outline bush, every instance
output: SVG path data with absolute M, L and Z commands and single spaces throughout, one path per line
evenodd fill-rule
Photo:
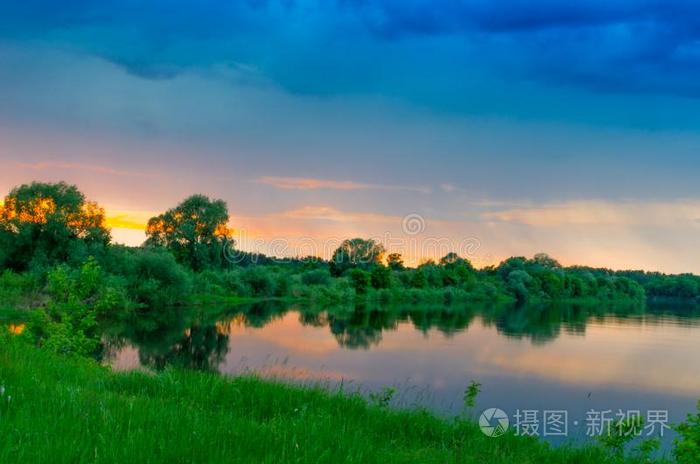
M 269 268 L 261 266 L 251 266 L 253 267 L 246 268 L 242 275 L 243 281 L 250 287 L 252 295 L 258 297 L 268 297 L 273 296 L 275 290 L 275 286 L 273 278 L 271 275 Z
M 18 274 L 6 269 L 0 276 L 0 309 L 8 309 L 31 306 L 34 300 L 38 299 L 38 294 L 41 282 L 41 276 L 37 273 L 28 273 Z
M 308 271 L 302 274 L 301 278 L 303 285 L 328 285 L 331 280 L 331 275 L 327 270 L 323 269 L 314 270 Z
M 278 273 L 274 281 L 274 297 L 283 297 L 288 295 L 290 291 L 291 285 L 290 281 L 291 277 L 284 273 Z
M 134 255 L 132 270 L 127 276 L 129 280 L 129 289 L 132 296 L 137 302 L 148 307 L 154 307 L 171 306 L 183 302 L 189 295 L 192 289 L 192 278 L 186 269 L 178 264 L 173 256 L 167 251 L 155 249 L 142 249 Z
M 224 277 L 222 273 L 210 270 L 206 270 L 199 273 L 193 273 L 193 292 L 198 294 L 217 295 L 222 295 L 226 293 L 222 277 Z
M 54 268 L 47 276 L 47 288 L 49 299 L 45 307 L 32 312 L 26 333 L 36 345 L 60 354 L 84 356 L 97 356 L 101 349 L 101 335 L 97 323 L 98 317 L 127 309 L 129 305 L 124 280 L 107 275 L 94 259 L 89 259 L 79 270 L 72 269 L 64 265 Z
M 497 299 L 499 295 L 499 290 L 493 283 L 489 282 L 484 282 L 482 281 L 477 283 L 471 292 L 472 298 L 476 300 L 488 301 L 492 301 Z
M 221 283 L 225 291 L 233 295 L 240 297 L 248 297 L 252 296 L 251 288 L 244 282 L 240 271 L 227 271 L 220 274 Z
M 674 428 L 679 435 L 675 442 L 674 456 L 679 464 L 695 464 L 700 462 L 700 401 L 697 406 L 698 412 L 693 414 L 689 414 L 687 420 Z

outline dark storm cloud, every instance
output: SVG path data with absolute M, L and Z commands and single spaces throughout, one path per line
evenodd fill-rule
M 604 1 L 599 0 L 579 1 L 547 0 L 445 0 L 438 2 L 427 0 L 337 0 L 341 6 L 357 10 L 371 29 L 383 36 L 394 37 L 411 34 L 438 34 L 462 32 L 477 30 L 487 32 L 509 32 L 530 31 L 551 28 L 569 28 L 597 26 L 619 23 L 632 23 L 642 21 L 653 21 L 670 24 L 682 29 L 699 24 L 694 13 L 700 12 L 700 6 L 696 2 L 675 0 L 661 1 L 630 0 Z
M 482 49 L 484 61 L 516 76 L 605 92 L 640 93 L 662 93 L 694 97 L 700 95 L 700 3 L 687 1 L 585 1 L 575 2 L 555 0 L 468 1 L 450 0 L 438 3 L 426 0 L 340 0 L 340 4 L 355 11 L 369 30 L 380 40 L 397 41 L 408 37 L 445 36 L 465 36 Z
M 655 93 L 697 97 L 700 93 L 700 3 L 676 0 L 603 1 L 523 0 L 497 1 L 475 0 L 345 0 L 147 1 L 28 0 L 6 4 L 0 19 L 0 38 L 17 41 L 32 40 L 59 44 L 107 59 L 135 75 L 152 79 L 170 78 L 186 70 L 226 63 L 240 63 L 258 68 L 282 86 L 296 93 L 340 94 L 349 92 L 394 93 L 395 83 L 426 68 L 433 69 L 435 78 L 429 82 L 408 82 L 401 90 L 401 97 L 431 104 L 424 95 L 437 96 L 447 83 L 459 82 L 465 68 L 481 67 L 511 79 L 524 79 L 602 92 L 642 94 Z M 434 38 L 448 39 L 436 44 L 436 58 L 413 59 L 407 49 L 401 61 L 393 61 L 371 74 L 375 62 L 398 59 L 384 55 L 387 42 L 401 48 L 402 40 L 425 41 L 428 48 Z M 342 44 L 342 50 L 324 44 Z

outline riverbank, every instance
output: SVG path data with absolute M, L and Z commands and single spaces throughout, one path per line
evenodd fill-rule
M 15 337 L 4 337 L 0 342 L 0 381 L 5 389 L 0 404 L 0 462 L 86 462 L 109 463 L 140 462 L 160 463 L 223 462 L 366 462 L 569 463 L 628 463 L 596 447 L 577 449 L 552 449 L 542 442 L 508 435 L 498 438 L 487 438 L 472 421 L 440 419 L 424 411 L 398 411 L 368 403 L 359 396 L 285 385 L 249 377 L 230 379 L 212 374 L 171 370 L 156 374 L 138 372 L 115 373 L 89 359 L 61 357 L 32 347 Z

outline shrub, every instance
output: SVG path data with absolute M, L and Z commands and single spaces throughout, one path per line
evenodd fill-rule
M 223 288 L 228 292 L 233 295 L 241 297 L 249 297 L 253 295 L 250 286 L 244 282 L 241 272 L 237 270 L 224 272 L 220 276 L 220 277 Z
M 327 270 L 323 269 L 317 269 L 303 273 L 301 277 L 302 283 L 306 285 L 328 285 L 331 280 L 331 275 Z
M 149 307 L 171 306 L 183 302 L 192 290 L 192 278 L 185 268 L 178 264 L 173 256 L 165 250 L 151 249 L 142 249 L 134 257 L 132 272 L 128 274 L 130 293 L 137 302 Z
M 32 312 L 26 333 L 34 343 L 56 353 L 69 355 L 88 356 L 97 356 L 101 348 L 101 335 L 97 325 L 97 318 L 103 315 L 127 309 L 129 305 L 124 280 L 105 274 L 94 259 L 90 259 L 79 269 L 72 269 L 64 265 L 54 268 L 47 276 L 47 288 L 49 299 L 45 307 Z
M 290 291 L 291 285 L 290 281 L 291 277 L 284 273 L 278 273 L 274 280 L 274 297 L 283 297 L 288 295 Z
M 253 267 L 246 268 L 242 276 L 244 282 L 250 287 L 252 295 L 258 297 L 268 297 L 273 296 L 275 287 L 273 279 L 268 268 L 261 266 L 251 266 Z
M 219 295 L 223 295 L 226 291 L 223 284 L 222 273 L 210 270 L 206 270 L 199 273 L 193 273 L 193 292 L 198 294 Z
M 18 274 L 6 269 L 0 276 L 0 308 L 14 308 L 31 306 L 33 300 L 38 299 L 38 293 L 41 280 L 40 275 L 36 273 L 28 273 Z
M 700 401 L 697 406 L 698 412 L 693 414 L 689 414 L 686 421 L 675 427 L 676 432 L 680 435 L 675 441 L 674 456 L 678 464 L 695 464 L 700 462 Z

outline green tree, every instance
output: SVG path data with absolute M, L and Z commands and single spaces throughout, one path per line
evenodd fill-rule
M 507 259 L 500 263 L 498 267 L 496 268 L 496 272 L 503 281 L 507 281 L 508 277 L 510 273 L 516 270 L 526 270 L 527 265 L 529 261 L 524 257 L 512 257 Z
M 372 268 L 371 273 L 371 284 L 373 288 L 378 289 L 385 289 L 390 287 L 391 283 L 391 271 L 389 268 L 382 265 L 377 265 Z
M 440 260 L 440 265 L 442 269 L 442 282 L 444 286 L 453 286 L 463 284 L 471 284 L 475 279 L 475 275 L 476 271 L 470 261 L 460 257 L 455 252 L 449 253 Z
M 538 276 L 541 282 L 543 292 L 552 298 L 557 298 L 563 296 L 564 286 L 564 282 L 562 278 L 555 273 L 550 271 L 547 271 L 542 273 Z
M 391 270 L 400 271 L 405 268 L 403 259 L 401 254 L 397 253 L 392 253 L 387 256 L 386 262 L 387 260 L 387 265 Z
M 440 259 L 440 265 L 445 267 L 446 266 L 452 266 L 460 264 L 460 263 L 466 261 L 460 257 L 457 253 L 451 252 Z
M 385 251 L 384 247 L 380 244 L 371 239 L 366 239 L 357 238 L 346 240 L 335 250 L 330 263 L 330 271 L 333 276 L 339 276 L 349 269 L 354 268 L 369 269 L 376 265 L 381 264 L 384 257 Z
M 418 268 L 418 269 L 414 271 L 411 280 L 411 286 L 414 288 L 425 288 L 428 284 L 427 277 L 426 279 L 425 273 L 422 268 Z
M 444 285 L 443 281 L 442 268 L 438 265 L 432 259 L 428 259 L 422 263 L 417 267 L 417 271 L 421 271 L 426 281 L 426 287 L 439 288 Z
M 14 188 L 5 198 L 0 210 L 0 267 L 22 271 L 32 267 L 47 266 L 70 261 L 74 264 L 82 262 L 89 256 L 102 253 L 110 240 L 110 234 L 105 225 L 104 211 L 96 203 L 87 201 L 84 195 L 74 186 L 63 183 L 34 183 Z
M 212 267 L 221 267 L 225 264 L 224 253 L 224 247 L 231 242 L 231 232 L 227 225 L 230 220 L 226 203 L 221 200 L 212 200 L 203 195 L 193 195 L 185 200 L 176 207 L 167 211 L 163 214 L 149 220 L 146 232 L 148 237 L 146 242 L 147 246 L 166 247 L 173 253 L 177 261 L 197 271 Z
M 534 256 L 532 261 L 537 264 L 543 267 L 550 268 L 561 268 L 561 264 L 556 260 L 545 253 L 539 253 Z
M 371 278 L 370 273 L 358 268 L 354 268 L 350 273 L 350 277 L 353 287 L 358 295 L 364 295 L 369 287 L 371 282 Z
M 525 270 L 513 270 L 508 276 L 507 283 L 509 290 L 511 290 L 516 298 L 520 302 L 525 302 L 530 298 L 534 280 Z

